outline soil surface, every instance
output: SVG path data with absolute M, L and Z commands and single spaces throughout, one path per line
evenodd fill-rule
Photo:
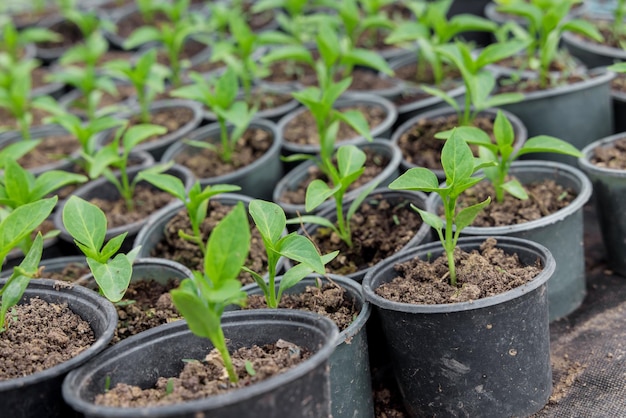
M 60 135 L 50 135 L 37 139 L 41 141 L 35 148 L 18 160 L 18 162 L 23 168 L 28 169 L 39 167 L 44 165 L 56 163 L 67 158 L 71 154 L 80 148 L 80 144 L 73 135 L 66 134 Z
M 260 158 L 266 153 L 273 143 L 273 137 L 271 133 L 266 130 L 258 128 L 249 128 L 236 143 L 231 162 L 224 162 L 220 157 L 222 146 L 217 144 L 217 150 L 213 149 L 190 146 L 183 152 L 174 158 L 177 163 L 185 166 L 191 170 L 196 177 L 201 179 L 220 176 L 237 170 L 241 168 L 249 165 Z M 219 144 L 219 132 L 217 132 L 215 137 L 212 142 L 207 139 L 203 140 L 208 143 Z
M 114 200 L 110 200 L 99 198 L 95 198 L 88 200 L 93 204 L 99 207 L 105 213 L 109 229 L 116 227 L 130 224 L 141 220 L 146 219 L 159 209 L 163 207 L 174 199 L 169 193 L 161 191 L 152 187 L 138 184 L 133 195 L 134 209 L 130 210 L 127 208 L 125 200 L 121 198 Z
M 72 312 L 66 305 L 51 304 L 34 297 L 29 304 L 17 305 L 7 313 L 5 326 L 6 330 L 0 334 L 0 381 L 29 375 L 52 367 L 76 356 L 91 346 L 95 341 L 94 334 L 88 323 Z
M 303 181 L 298 184 L 296 188 L 287 190 L 279 197 L 279 201 L 282 202 L 301 205 L 305 203 L 306 191 L 309 184 L 314 180 L 319 179 L 324 180 L 331 188 L 332 186 L 330 181 L 321 171 L 317 165 L 312 165 L 308 170 L 307 176 Z M 361 176 L 349 187 L 348 191 L 353 190 L 371 181 L 382 172 L 389 163 L 389 159 L 373 152 L 370 148 L 366 147 L 362 150 L 366 153 L 366 161 L 364 165 L 365 170 Z
M 353 300 L 351 300 L 345 290 L 338 285 L 327 283 L 320 287 L 318 286 L 307 286 L 303 292 L 292 294 L 283 294 L 278 308 L 297 309 L 317 313 L 330 319 L 339 327 L 340 332 L 347 328 L 355 319 L 360 312 Z M 262 309 L 267 308 L 264 295 L 249 295 L 247 301 L 247 307 L 244 309 Z
M 489 227 L 514 225 L 536 220 L 556 212 L 569 205 L 577 196 L 574 190 L 561 186 L 551 179 L 524 185 L 529 198 L 525 200 L 519 200 L 506 192 L 502 203 L 495 202 L 495 191 L 490 181 L 482 181 L 462 194 L 458 203 L 458 210 L 485 201 L 489 196 L 493 201 L 479 213 L 472 225 L 478 227 Z
M 63 20 L 49 27 L 48 29 L 60 35 L 62 40 L 56 41 L 48 41 L 37 43 L 37 48 L 43 49 L 64 48 L 68 48 L 76 44 L 84 39 L 81 31 L 77 25 L 67 20 Z
M 156 140 L 162 137 L 178 130 L 194 119 L 194 113 L 190 108 L 179 106 L 155 110 L 150 111 L 150 119 L 149 123 L 164 127 L 168 130 L 165 134 L 158 136 L 154 136 L 146 140 L 145 142 Z M 142 123 L 139 115 L 135 115 L 130 119 L 129 128 L 134 125 Z
M 169 259 L 184 265 L 192 270 L 203 271 L 203 255 L 198 246 L 179 237 L 178 230 L 184 230 L 188 235 L 192 235 L 191 225 L 186 211 L 184 208 L 166 224 L 163 237 L 151 252 L 151 256 Z M 267 257 L 261 236 L 251 221 L 251 241 L 250 252 L 245 266 L 262 275 L 267 272 Z M 210 200 L 208 213 L 200 227 L 204 242 L 207 242 L 209 236 L 214 227 L 230 212 L 232 206 L 224 205 L 214 200 Z M 238 278 L 245 284 L 255 282 L 249 273 L 241 273 Z
M 295 344 L 279 339 L 275 344 L 271 344 L 260 347 L 256 345 L 248 348 L 241 348 L 231 353 L 232 361 L 240 381 L 236 384 L 229 381 L 220 356 L 215 349 L 210 352 L 203 361 L 185 361 L 184 367 L 179 375 L 175 377 L 160 377 L 153 388 L 143 390 L 138 387 L 120 383 L 106 393 L 97 395 L 95 401 L 96 405 L 105 405 L 115 407 L 138 407 L 174 404 L 221 394 L 235 389 L 249 386 L 286 371 L 310 357 L 311 353 Z M 246 369 L 246 362 L 250 362 L 255 376 L 250 375 Z
M 42 260 L 40 264 L 43 268 L 40 273 L 39 278 L 50 279 L 71 282 L 75 282 L 91 272 L 86 262 L 82 263 L 68 263 L 62 270 L 58 271 L 47 271 L 45 268 L 46 264 L 46 260 Z
M 338 274 L 350 274 L 370 267 L 400 250 L 413 238 L 422 224 L 420 216 L 409 207 L 409 203 L 405 201 L 397 203 L 383 199 L 381 195 L 375 195 L 364 202 L 350 220 L 352 234 L 353 246 L 349 247 L 330 228 L 318 227 L 310 237 L 323 255 L 336 250 L 340 251 L 339 255 L 326 266 L 330 272 Z
M 473 250 L 469 253 L 457 248 L 454 254 L 457 277 L 457 286 L 451 286 L 449 282 L 448 262 L 445 254 L 431 262 L 417 258 L 401 263 L 395 264 L 394 269 L 398 275 L 391 282 L 383 284 L 375 290 L 377 294 L 386 299 L 401 303 L 424 304 L 434 304 L 453 303 L 471 301 L 496 295 L 506 292 L 529 282 L 541 272 L 541 267 L 538 259 L 536 265 L 523 266 L 516 254 L 508 255 L 503 250 L 496 247 L 497 243 L 496 238 L 488 238 L 480 247 L 480 251 Z
M 612 91 L 615 91 L 623 93 L 626 92 L 626 74 L 624 73 L 616 73 L 616 75 L 611 82 L 611 87 Z
M 590 162 L 599 167 L 622 170 L 626 170 L 626 138 L 623 138 L 616 141 L 610 146 L 605 146 L 596 148 Z
M 403 159 L 409 163 L 421 167 L 442 170 L 441 159 L 441 152 L 446 141 L 435 138 L 435 134 L 444 131 L 452 129 L 458 126 L 458 117 L 455 113 L 451 115 L 419 120 L 400 136 L 397 143 L 402 152 Z M 489 117 L 478 117 L 473 121 L 472 125 L 483 130 L 493 137 L 493 125 L 494 121 Z
M 319 138 L 316 121 L 308 110 L 306 110 L 298 115 L 285 125 L 283 135 L 285 141 L 303 145 L 319 145 Z M 385 119 L 387 115 L 386 110 L 379 106 L 373 106 L 359 105 L 340 108 L 342 111 L 355 110 L 362 112 L 371 130 L 381 124 Z M 335 141 L 339 142 L 355 138 L 360 135 L 346 124 L 341 122 Z

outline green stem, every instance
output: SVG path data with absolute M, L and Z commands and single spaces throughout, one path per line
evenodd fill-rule
M 220 134 L 222 149 L 221 155 L 222 159 L 225 163 L 230 163 L 232 158 L 232 151 L 230 143 L 229 143 L 227 126 L 224 118 L 219 116 L 218 117 L 218 121 L 220 128 Z
M 268 308 L 278 308 L 278 302 L 277 298 L 275 282 L 276 272 L 276 262 L 269 262 L 268 283 L 268 293 L 266 303 L 267 301 Z
M 344 191 L 340 189 L 335 195 L 336 212 L 337 218 L 337 223 L 341 238 L 348 246 L 348 247 L 352 248 L 353 244 L 351 237 L 351 233 L 350 229 L 349 220 L 344 217 L 343 205 L 343 201 Z
M 135 207 L 133 197 L 134 192 L 133 188 L 130 183 L 127 172 L 126 162 L 123 162 L 120 168 L 121 188 L 121 193 L 126 203 L 126 208 L 127 206 L 128 211 L 133 211 Z
M 234 369 L 230 355 L 226 347 L 224 334 L 221 327 L 218 327 L 217 331 L 216 340 L 220 341 L 213 341 L 213 344 L 220 354 L 224 362 L 224 365 L 227 371 L 230 381 L 234 383 L 238 382 L 238 377 Z
M 30 127 L 27 121 L 28 120 L 27 113 L 26 111 L 22 116 L 18 118 L 18 122 L 21 134 L 23 140 L 27 141 L 31 139 L 30 131 Z
M 444 200 L 445 216 L 446 220 L 445 233 L 445 241 L 443 244 L 447 257 L 450 276 L 450 286 L 457 286 L 457 280 L 454 259 L 454 247 L 455 245 L 453 231 L 455 212 L 455 200 L 447 196 Z

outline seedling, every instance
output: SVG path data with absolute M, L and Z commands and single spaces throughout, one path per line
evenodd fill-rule
M 417 81 L 425 80 L 428 67 L 432 70 L 435 86 L 441 86 L 445 76 L 442 56 L 435 50 L 440 46 L 451 43 L 457 35 L 464 32 L 473 31 L 494 32 L 497 28 L 497 24 L 488 20 L 471 14 L 461 14 L 448 19 L 447 16 L 453 0 L 438 0 L 433 2 L 415 1 L 409 2 L 407 5 L 412 11 L 416 17 L 416 21 L 407 21 L 398 25 L 386 39 L 386 43 L 403 45 L 408 48 L 415 49 L 410 43 L 417 42 Z
M 0 181 L 0 205 L 4 206 L 0 210 L 0 214 L 6 215 L 9 212 L 14 211 L 18 208 L 38 201 L 57 190 L 69 184 L 83 183 L 87 181 L 87 177 L 76 174 L 58 170 L 53 170 L 47 171 L 36 177 L 31 173 L 23 168 L 13 159 L 6 158 L 3 162 L 4 173 Z M 25 254 L 29 251 L 32 245 L 32 240 L 30 236 L 26 236 L 18 245 Z M 55 235 L 59 232 L 55 231 L 43 237 L 45 239 Z
M 242 189 L 238 186 L 230 185 L 208 185 L 203 189 L 198 181 L 187 191 L 182 181 L 176 177 L 165 173 L 141 172 L 138 176 L 141 180 L 145 180 L 156 187 L 167 192 L 184 203 L 189 218 L 193 235 L 190 235 L 181 230 L 178 232 L 180 237 L 196 244 L 201 250 L 203 254 L 207 253 L 203 235 L 200 229 L 202 222 L 206 217 L 210 198 L 222 193 L 234 192 Z
M 509 42 L 491 44 L 485 48 L 474 58 L 470 49 L 465 43 L 460 42 L 437 47 L 436 52 L 448 60 L 459 69 L 466 87 L 464 107 L 462 109 L 453 97 L 443 90 L 434 87 L 422 86 L 423 90 L 430 94 L 440 97 L 457 111 L 460 125 L 470 125 L 479 113 L 486 109 L 520 101 L 524 98 L 523 93 L 504 93 L 492 96 L 491 94 L 496 85 L 496 80 L 494 74 L 483 67 L 516 53 L 525 47 L 525 42 L 515 41 Z
M 114 78 L 132 84 L 136 92 L 140 110 L 140 119 L 141 123 L 150 123 L 150 107 L 154 100 L 157 94 L 162 93 L 165 87 L 165 80 L 170 74 L 169 69 L 157 63 L 156 58 L 157 50 L 151 49 L 139 57 L 134 64 L 125 60 L 117 60 L 108 62 L 104 66 L 105 72 Z
M 346 34 L 352 45 L 356 46 L 363 35 L 370 34 L 366 39 L 366 43 L 365 47 L 373 47 L 377 33 L 382 30 L 391 30 L 395 26 L 393 21 L 383 12 L 382 7 L 393 2 L 393 0 L 345 0 L 340 2 L 331 3 L 331 6 L 337 10 L 339 19 L 343 30 Z
M 217 77 L 211 77 L 207 79 L 196 73 L 190 75 L 194 83 L 171 91 L 173 96 L 181 97 L 201 102 L 212 112 L 216 115 L 220 130 L 220 146 L 218 147 L 206 141 L 186 141 L 192 145 L 211 149 L 218 153 L 223 163 L 231 163 L 236 144 L 247 129 L 256 112 L 256 108 L 251 108 L 244 100 L 237 100 L 237 96 L 239 87 L 235 71 L 229 68 L 224 73 Z
M 264 294 L 268 308 L 277 308 L 282 297 L 284 291 L 294 286 L 310 273 L 315 272 L 319 274 L 325 274 L 325 265 L 337 256 L 338 251 L 321 256 L 312 242 L 306 237 L 295 232 L 282 236 L 286 226 L 286 218 L 282 208 L 274 203 L 261 200 L 253 200 L 249 205 L 249 212 L 252 217 L 261 236 L 265 247 L 268 259 L 268 282 L 259 274 L 245 267 L 242 268 L 251 274 Z M 299 263 L 287 271 L 281 280 L 278 290 L 276 290 L 275 281 L 279 257 L 285 257 Z
M 602 42 L 603 37 L 593 24 L 582 19 L 570 19 L 566 17 L 575 3 L 580 3 L 580 1 L 564 0 L 534 0 L 530 2 L 518 0 L 497 7 L 498 11 L 515 15 L 525 19 L 527 23 L 527 29 L 522 28 L 518 25 L 514 25 L 513 34 L 525 40 L 529 41 L 525 56 L 528 68 L 538 72 L 540 88 L 546 89 L 553 83 L 550 76 L 550 66 L 557 59 L 559 43 L 562 33 L 568 31 L 586 36 L 598 42 Z
M 624 19 L 626 15 L 626 0 L 616 0 L 614 9 L 613 14 L 613 20 L 611 28 L 613 37 L 617 40 L 624 49 L 624 42 L 622 39 L 624 35 L 625 30 L 624 25 Z
M 134 201 L 133 199 L 135 187 L 139 181 L 139 177 L 135 176 L 132 181 L 128 177 L 128 163 L 130 154 L 135 147 L 142 142 L 156 135 L 163 135 L 167 130 L 165 127 L 156 125 L 146 124 L 140 124 L 129 127 L 123 126 L 118 129 L 112 142 L 97 151 L 94 156 L 82 155 L 89 162 L 89 170 L 88 174 L 90 178 L 96 178 L 102 175 L 114 185 L 126 203 L 126 207 L 130 211 L 134 210 Z M 152 170 L 162 170 L 165 166 L 154 166 Z M 119 177 L 113 173 L 112 169 L 119 169 Z
M 22 55 L 25 47 L 29 44 L 40 42 L 53 41 L 60 41 L 60 35 L 47 29 L 34 27 L 26 28 L 19 30 L 17 29 L 10 18 L 6 18 L 1 23 L 2 29 L 0 36 L 0 51 L 6 52 L 14 63 L 18 62 L 22 59 Z
M 582 153 L 569 143 L 554 137 L 545 135 L 536 136 L 528 139 L 518 152 L 514 152 L 514 143 L 515 137 L 512 125 L 508 119 L 502 112 L 498 111 L 494 124 L 494 134 L 496 142 L 492 142 L 488 134 L 479 128 L 473 127 L 457 127 L 457 134 L 464 138 L 468 144 L 479 145 L 479 160 L 483 162 L 492 162 L 494 166 L 484 168 L 485 177 L 494 185 L 496 201 L 501 203 L 504 198 L 504 193 L 507 192 L 519 199 L 524 200 L 528 198 L 526 191 L 517 179 L 506 180 L 513 161 L 523 155 L 541 152 L 546 152 L 581 157 Z M 451 130 L 436 134 L 436 138 L 445 139 L 449 137 Z
M 242 284 L 237 278 L 247 257 L 250 246 L 250 233 L 247 215 L 243 203 L 239 202 L 228 215 L 221 220 L 210 235 L 204 259 L 204 273 L 194 271 L 192 277 L 183 280 L 178 288 L 170 291 L 173 302 L 186 321 L 190 330 L 197 336 L 209 339 L 220 354 L 231 382 L 238 382 L 238 377 L 234 369 L 230 355 L 227 348 L 223 331 L 221 325 L 221 318 L 225 308 L 230 304 L 245 305 L 247 294 L 241 290 Z
M 331 160 L 330 170 L 332 187 L 328 186 L 326 182 L 320 179 L 313 180 L 306 189 L 305 208 L 307 212 L 311 212 L 331 197 L 335 199 L 336 225 L 323 217 L 311 215 L 306 215 L 294 220 L 290 220 L 289 223 L 306 222 L 327 227 L 334 231 L 349 247 L 353 247 L 352 234 L 350 224 L 350 220 L 368 194 L 379 184 L 375 181 L 364 189 L 353 201 L 345 213 L 343 207 L 345 193 L 352 184 L 361 177 L 365 169 L 366 154 L 354 145 L 347 145 L 339 148 L 336 154 L 337 164 L 336 168 Z
M 435 214 L 427 212 L 414 206 L 413 207 L 420 215 L 423 221 L 436 230 L 448 259 L 450 286 L 457 286 L 457 279 L 454 258 L 454 253 L 461 231 L 472 223 L 479 212 L 490 203 L 490 198 L 480 203 L 463 209 L 457 212 L 456 208 L 458 197 L 465 191 L 481 181 L 485 177 L 473 176 L 477 171 L 485 167 L 492 166 L 494 162 L 480 162 L 475 159 L 469 146 L 458 132 L 453 129 L 442 150 L 441 161 L 446 178 L 445 186 L 440 187 L 437 177 L 433 172 L 426 168 L 422 167 L 411 168 L 391 183 L 388 188 L 399 190 L 405 190 L 420 191 L 439 194 L 443 202 L 445 221 Z
M 127 231 L 111 239 L 105 244 L 104 242 L 107 229 L 107 218 L 100 208 L 76 196 L 70 196 L 63 208 L 62 218 L 64 226 L 78 247 L 86 257 L 87 262 L 102 295 L 114 303 L 122 299 L 130 282 L 132 274 L 132 264 L 141 247 L 135 247 L 127 254 L 117 254 L 126 236 Z

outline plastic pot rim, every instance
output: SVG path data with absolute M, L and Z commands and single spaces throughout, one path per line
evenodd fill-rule
M 626 170 L 611 168 L 597 166 L 590 161 L 595 149 L 610 145 L 617 141 L 626 137 L 626 132 L 622 132 L 594 141 L 581 150 L 583 157 L 580 157 L 578 161 L 580 168 L 584 171 L 591 174 L 607 176 L 618 178 L 626 178 Z

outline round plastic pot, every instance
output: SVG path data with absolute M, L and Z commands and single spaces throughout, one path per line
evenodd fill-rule
M 0 409 L 13 418 L 42 418 L 63 418 L 71 416 L 71 410 L 63 401 L 61 394 L 61 385 L 66 375 L 71 371 L 87 361 L 106 348 L 113 335 L 118 320 L 115 308 L 110 302 L 92 291 L 79 286 L 61 285 L 55 280 L 32 279 L 20 302 L 21 303 L 37 297 L 50 303 L 61 304 L 67 304 L 70 309 L 84 320 L 90 324 L 96 339 L 93 345 L 69 360 L 45 370 L 23 377 L 0 381 Z M 5 285 L 6 279 L 0 279 L 0 286 Z
M 380 124 L 370 130 L 372 137 L 388 138 L 392 127 L 397 117 L 397 112 L 395 106 L 390 102 L 384 98 L 369 94 L 359 93 L 350 93 L 336 101 L 334 108 L 339 109 L 357 106 L 369 106 L 381 108 L 385 111 L 386 117 Z M 320 144 L 300 144 L 287 141 L 284 134 L 286 126 L 294 119 L 303 113 L 309 111 L 304 106 L 291 112 L 284 116 L 278 123 L 278 129 L 283 138 L 282 155 L 303 154 L 317 155 L 320 151 Z M 356 137 L 336 142 L 335 147 L 337 148 L 343 145 L 355 145 L 367 142 L 365 138 L 361 136 Z
M 218 416 L 222 418 L 265 417 L 269 418 L 300 417 L 324 417 L 330 415 L 330 396 L 328 372 L 328 360 L 334 348 L 338 334 L 336 325 L 326 318 L 308 312 L 285 310 L 226 311 L 221 321 L 230 352 L 242 347 L 272 343 L 282 339 L 306 348 L 314 353 L 310 358 L 284 373 L 255 384 L 224 394 L 173 405 L 136 408 L 117 408 L 94 405 L 95 396 L 103 391 L 106 379 L 110 379 L 111 386 L 124 383 L 144 388 L 153 386 L 159 376 L 167 377 L 177 375 L 183 368 L 183 359 L 203 359 L 212 348 L 212 344 L 207 340 L 193 335 L 188 329 L 185 321 L 179 321 L 154 328 L 120 342 L 68 376 L 63 384 L 63 396 L 67 403 L 86 417 L 137 417 L 141 416 L 179 418 L 192 418 L 202 416 Z
M 360 284 L 346 277 L 330 274 L 326 276 L 308 276 L 293 287 L 285 291 L 286 294 L 296 294 L 304 291 L 307 286 L 318 286 L 318 280 L 329 282 L 328 278 L 341 287 L 347 294 L 348 299 L 352 301 L 360 312 L 350 325 L 339 334 L 335 349 L 330 358 L 330 381 L 332 418 L 372 417 L 374 413 L 366 327 L 371 311 L 370 304 L 364 300 Z M 256 283 L 243 287 L 248 295 L 259 295 L 263 293 Z M 277 277 L 276 289 L 278 289 L 281 277 Z
M 557 162 L 534 160 L 536 161 L 517 161 L 512 164 L 510 174 L 516 177 L 523 184 L 551 179 L 563 187 L 573 189 L 577 196 L 568 206 L 552 214 L 533 221 L 515 225 L 491 227 L 466 227 L 461 234 L 467 236 L 480 236 L 487 235 L 500 237 L 507 236 L 522 238 L 540 243 L 550 250 L 556 262 L 556 268 L 548 284 L 549 313 L 551 321 L 568 315 L 580 306 L 586 294 L 586 281 L 583 238 L 584 233 L 583 208 L 591 196 L 592 185 L 583 172 L 576 168 Z M 429 212 L 436 213 L 440 203 L 439 197 L 434 193 L 429 199 L 427 206 Z
M 86 260 L 85 256 L 66 256 L 62 257 L 58 257 L 42 259 L 39 265 L 45 267 L 44 272 L 58 272 L 62 271 L 65 267 L 73 263 L 80 264 L 87 266 Z M 0 277 L 5 279 L 9 277 L 13 272 L 12 268 L 8 269 L 6 265 L 4 265 Z
M 401 153 L 397 146 L 387 140 L 381 139 L 376 139 L 372 142 L 368 142 L 357 145 L 362 150 L 372 150 L 382 157 L 390 159 L 388 165 L 373 179 L 369 182 L 348 192 L 344 196 L 345 199 L 350 199 L 357 196 L 375 181 L 381 186 L 385 186 L 391 183 L 399 174 L 398 169 L 401 159 Z M 272 200 L 281 206 L 288 217 L 296 217 L 298 213 L 303 214 L 307 213 L 305 204 L 297 204 L 284 201 L 283 197 L 286 191 L 297 190 L 307 179 L 309 175 L 309 171 L 318 163 L 314 160 L 308 160 L 299 164 L 280 179 L 273 191 Z M 314 212 L 320 212 L 326 208 L 334 206 L 334 200 L 328 200 L 318 207 Z
M 398 116 L 394 127 L 399 126 L 408 120 L 422 113 L 432 110 L 448 106 L 441 98 L 434 96 L 430 96 L 426 98 L 397 106 Z M 408 66 L 415 65 L 417 58 L 417 51 L 399 58 L 390 61 L 390 67 L 395 71 L 403 67 Z M 461 81 L 458 86 L 446 92 L 458 101 L 462 101 L 465 94 L 465 87 Z M 420 92 L 419 86 L 406 80 L 401 80 L 405 88 L 402 93 L 410 94 Z
M 427 200 L 427 195 L 421 192 L 391 190 L 387 188 L 380 188 L 372 191 L 364 201 L 365 202 L 374 199 L 378 200 L 380 198 L 385 199 L 392 204 L 406 204 L 405 210 L 409 211 L 413 210 L 409 205 L 413 205 L 423 210 L 426 210 Z M 423 222 L 413 237 L 397 252 L 401 252 L 413 248 L 432 240 L 432 235 L 430 226 Z M 335 206 L 333 205 L 316 214 L 333 222 L 337 219 Z M 343 276 L 360 283 L 366 274 L 376 266 L 374 266 Z M 298 233 L 310 236 L 314 235 L 321 226 L 314 224 L 304 224 L 304 230 L 300 229 Z M 344 214 L 347 210 L 355 197 L 351 198 L 344 200 Z M 286 269 L 288 270 L 291 266 L 291 261 L 286 259 Z M 381 264 L 384 260 L 377 264 Z
M 445 118 L 450 116 L 456 114 L 456 110 L 450 107 L 444 107 L 431 110 L 417 115 L 409 119 L 393 131 L 391 141 L 398 146 L 401 136 L 412 128 L 412 127 L 421 123 L 425 120 L 432 120 L 440 118 Z M 513 127 L 515 135 L 514 152 L 520 149 L 526 141 L 528 134 L 524 123 L 514 114 L 500 109 L 487 109 L 479 113 L 479 117 L 489 117 L 493 120 L 495 120 L 498 110 L 501 110 L 510 122 Z M 400 169 L 401 173 L 418 166 L 405 159 L 404 154 L 400 164 Z M 440 181 L 445 181 L 445 174 L 443 169 L 431 169 L 437 176 Z
M 615 141 L 624 138 L 625 134 L 621 133 L 593 142 L 582 150 L 584 156 L 579 159 L 579 164 L 582 170 L 587 174 L 593 185 L 594 201 L 597 215 L 600 226 L 608 263 L 611 269 L 623 276 L 626 276 L 626 218 L 624 214 L 626 210 L 626 170 L 622 170 L 600 167 L 591 162 L 597 148 L 610 147 Z
M 203 115 L 200 103 L 188 100 L 160 100 L 152 103 L 150 107 L 150 111 L 156 111 L 164 109 L 184 107 L 190 109 L 193 113 L 192 119 L 177 130 L 168 133 L 154 140 L 145 141 L 137 145 L 134 150 L 148 151 L 156 160 L 160 159 L 167 148 L 177 141 L 186 138 L 189 133 L 199 126 L 202 120 Z M 117 117 L 124 119 L 130 119 L 140 114 L 139 108 L 135 106 L 133 110 L 115 115 Z M 98 146 L 103 146 L 113 133 L 111 130 L 97 136 L 96 142 Z
M 260 129 L 271 134 L 272 138 L 272 144 L 265 154 L 255 161 L 248 165 L 229 173 L 218 176 L 198 179 L 202 186 L 218 184 L 233 184 L 241 187 L 240 193 L 267 200 L 271 199 L 274 188 L 279 181 L 283 174 L 280 152 L 282 143 L 282 138 L 275 124 L 267 120 L 255 119 L 250 124 L 249 129 Z M 209 142 L 218 145 L 220 140 L 220 127 L 218 123 L 214 123 L 195 130 L 186 137 L 191 140 Z M 170 146 L 161 157 L 161 162 L 174 161 L 178 156 L 190 155 L 197 152 L 199 148 L 182 141 L 178 141 Z M 180 164 L 186 164 L 182 160 Z
M 546 248 L 531 241 L 507 237 L 498 237 L 498 247 L 510 254 L 517 254 L 522 263 L 532 265 L 540 259 L 544 270 L 529 283 L 501 294 L 468 302 L 432 305 L 400 303 L 384 299 L 375 293 L 376 289 L 396 277 L 394 265 L 415 258 L 432 259 L 442 255 L 443 249 L 439 242 L 427 244 L 389 258 L 367 274 L 363 283 L 365 298 L 374 306 L 380 317 L 394 372 L 407 411 L 411 417 L 440 416 L 478 416 L 483 417 L 528 416 L 539 410 L 546 404 L 552 390 L 552 376 L 550 362 L 550 341 L 546 284 L 555 268 L 554 259 Z M 477 249 L 487 237 L 465 237 L 458 240 L 458 246 L 466 251 Z
M 540 135 L 550 135 L 566 141 L 579 149 L 600 138 L 606 137 L 612 133 L 613 120 L 612 105 L 610 91 L 610 82 L 615 74 L 604 69 L 596 69 L 589 72 L 592 78 L 572 84 L 546 90 L 526 93 L 524 101 L 505 105 L 501 107 L 517 115 L 527 128 L 529 137 Z M 573 166 L 577 165 L 577 158 L 556 154 L 542 154 L 532 154 L 533 160 L 537 158 L 563 162 Z
M 106 199 L 112 201 L 120 198 L 120 194 L 113 184 L 103 177 L 84 184 L 72 194 L 88 201 L 94 198 Z M 156 215 L 159 211 L 145 218 L 129 224 L 112 227 L 107 228 L 105 236 L 106 241 L 124 232 L 128 232 L 120 251 L 125 252 L 133 248 L 132 243 L 140 229 L 148 222 L 150 218 Z M 191 187 L 193 182 L 193 175 L 184 166 L 174 165 L 164 172 L 180 179 L 188 190 Z M 53 216 L 55 226 L 60 232 L 59 237 L 63 240 L 72 243 L 73 239 L 64 226 L 62 216 L 66 202 L 63 202 L 57 209 Z M 144 168 L 142 167 L 132 167 L 128 169 L 129 181 L 132 181 L 135 176 Z M 159 210 L 166 209 L 177 204 L 177 200 L 173 200 Z M 144 181 L 137 184 L 147 184 Z

